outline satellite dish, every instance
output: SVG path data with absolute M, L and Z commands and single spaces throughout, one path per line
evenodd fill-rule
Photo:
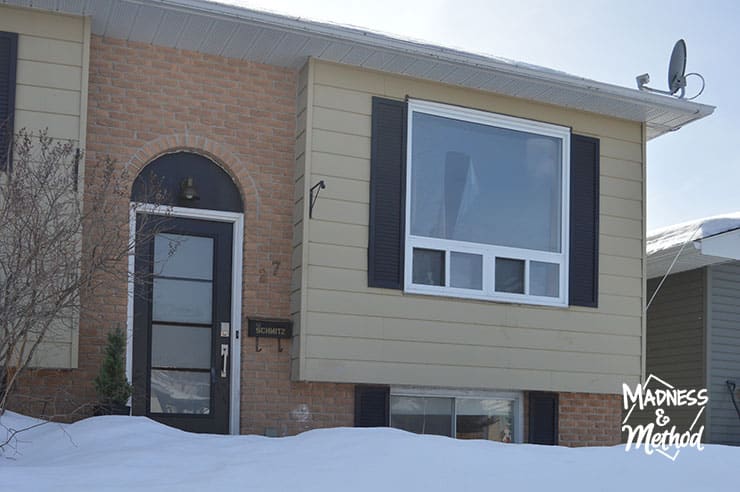
M 679 39 L 674 46 L 669 63 L 668 74 L 668 83 L 670 94 L 674 94 L 680 89 L 684 89 L 686 86 L 685 73 L 687 52 L 686 51 L 686 45 L 684 39 Z
M 680 100 L 685 98 L 686 82 L 687 77 L 693 75 L 701 79 L 702 86 L 699 92 L 695 95 L 687 100 L 692 100 L 699 96 L 703 91 L 705 87 L 705 83 L 704 79 L 700 74 L 696 73 L 685 74 L 687 53 L 686 44 L 683 39 L 679 39 L 675 44 L 670 58 L 668 70 L 668 91 L 660 90 L 648 87 L 647 85 L 650 81 L 650 76 L 646 73 L 636 77 L 637 85 L 639 90 L 644 91 L 667 95 L 675 95 L 680 92 L 677 96 Z

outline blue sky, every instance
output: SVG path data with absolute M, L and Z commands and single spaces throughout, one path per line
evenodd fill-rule
M 687 42 L 687 72 L 700 72 L 708 82 L 705 92 L 695 101 L 717 106 L 715 114 L 648 143 L 648 229 L 708 216 L 740 210 L 740 150 L 740 90 L 737 86 L 740 79 L 740 2 L 726 1 L 693 2 L 682 0 L 672 2 L 649 0 L 636 1 L 570 0 L 565 1 L 433 0 L 414 1 L 390 0 L 357 1 L 345 0 L 219 0 L 223 2 L 296 16 L 351 25 L 400 36 L 545 66 L 600 81 L 635 88 L 635 76 L 647 72 L 652 76 L 650 86 L 665 90 L 667 83 L 667 64 L 674 43 L 681 37 Z M 689 79 L 688 96 L 696 92 L 698 82 Z

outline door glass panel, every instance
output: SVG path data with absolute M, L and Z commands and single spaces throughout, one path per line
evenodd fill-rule
M 156 278 L 153 281 L 153 321 L 210 324 L 212 319 L 212 282 Z
M 154 324 L 152 328 L 152 366 L 159 367 L 211 369 L 211 337 L 212 329 L 208 327 L 177 326 Z
M 452 437 L 453 398 L 423 397 L 391 396 L 391 427 L 397 428 L 420 434 L 431 434 Z
M 178 371 L 151 369 L 151 388 L 150 411 L 155 413 L 210 414 L 210 372 Z
M 167 233 L 169 234 L 156 234 L 154 244 L 154 275 L 159 276 L 194 279 L 211 280 L 213 275 L 213 238 L 192 236 Z
M 456 437 L 463 439 L 482 439 L 506 442 L 512 442 L 513 422 L 513 401 L 500 399 L 465 399 L 461 398 L 456 400 Z

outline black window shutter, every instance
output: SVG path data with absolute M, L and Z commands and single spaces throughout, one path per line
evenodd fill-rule
M 10 159 L 11 153 L 14 117 L 15 100 L 17 54 L 17 33 L 0 32 L 0 170 L 4 170 Z
M 533 392 L 529 394 L 529 437 L 528 442 L 532 444 L 558 445 L 558 414 L 559 410 L 558 401 L 558 395 L 555 393 L 549 393 Z
M 389 424 L 389 388 L 376 386 L 363 386 L 359 385 L 355 387 L 355 427 L 387 427 Z
M 599 178 L 600 174 L 599 153 L 599 139 L 573 134 L 571 140 L 570 197 L 570 238 L 569 261 L 569 305 L 592 307 L 598 307 L 598 254 L 599 232 Z
M 370 179 L 370 204 L 368 258 L 368 286 L 373 287 L 396 289 L 403 289 L 405 217 L 406 139 L 407 103 L 402 101 L 373 97 L 372 102 L 371 168 Z

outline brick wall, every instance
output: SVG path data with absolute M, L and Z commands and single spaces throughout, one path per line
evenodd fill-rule
M 283 352 L 278 352 L 277 341 L 273 339 L 260 339 L 261 352 L 255 353 L 254 339 L 245 338 L 242 353 L 242 384 L 241 393 L 242 433 L 250 433 L 276 435 L 289 435 L 313 428 L 344 426 L 354 426 L 354 385 L 321 383 L 299 383 L 290 381 L 290 342 L 282 341 Z
M 622 398 L 617 394 L 559 393 L 559 444 L 565 446 L 602 446 L 619 444 L 621 440 Z
M 288 318 L 291 271 L 293 172 L 297 71 L 266 65 L 94 36 L 91 44 L 86 168 L 86 199 L 95 199 L 92 187 L 97 162 L 109 156 L 128 169 L 131 181 L 146 163 L 169 150 L 189 150 L 208 156 L 223 166 L 240 188 L 245 206 L 243 294 L 243 316 Z M 283 343 L 285 350 L 278 353 L 275 340 L 263 340 L 261 353 L 254 350 L 254 339 L 242 339 L 241 432 L 250 433 L 292 434 L 310 428 L 353 424 L 353 385 L 290 382 L 290 343 Z M 59 371 L 39 370 L 25 378 L 18 390 L 25 398 L 16 400 L 15 408 L 28 408 L 29 398 L 57 396 L 58 413 L 95 399 L 92 382 L 99 366 L 107 332 L 116 326 L 125 327 L 127 309 L 125 264 L 121 264 L 119 273 L 105 280 L 105 285 L 85 297 L 81 323 L 79 369 Z M 120 215 L 111 219 L 127 224 L 127 199 L 121 198 Z
M 622 402 L 621 395 L 581 393 L 558 393 L 559 405 L 559 445 L 572 447 L 589 446 L 608 446 L 621 443 Z M 529 393 L 525 392 L 523 398 L 523 442 L 529 442 Z

